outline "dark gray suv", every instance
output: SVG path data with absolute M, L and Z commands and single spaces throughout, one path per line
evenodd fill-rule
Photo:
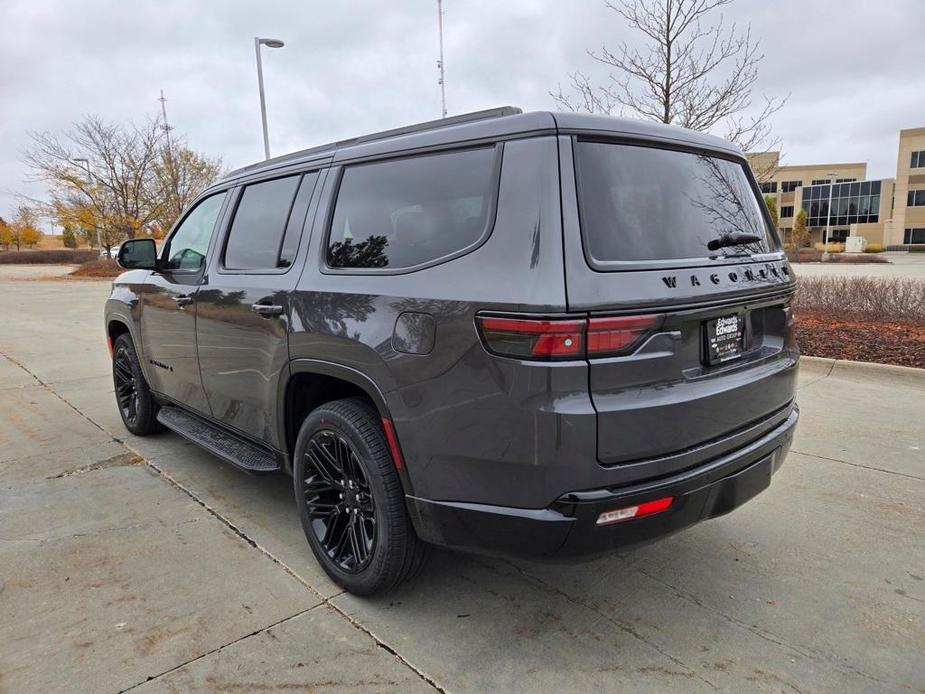
M 766 488 L 787 453 L 798 416 L 793 394 L 798 361 L 789 303 L 796 285 L 742 151 L 715 137 L 646 122 L 574 114 L 526 113 L 508 106 L 312 148 L 238 170 L 204 192 L 174 226 L 159 255 L 148 238 L 123 243 L 118 258 L 127 271 L 116 280 L 105 313 L 118 404 L 127 429 L 140 436 L 167 427 L 246 471 L 291 473 L 305 534 L 317 559 L 335 582 L 360 595 L 388 590 L 421 569 L 429 545 L 545 557 L 589 555 L 643 543 L 733 509 Z

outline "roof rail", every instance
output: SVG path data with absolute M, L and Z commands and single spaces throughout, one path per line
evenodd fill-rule
M 233 170 L 227 174 L 228 178 L 250 171 L 264 168 L 268 164 L 279 164 L 290 160 L 302 158 L 307 155 L 315 153 L 319 154 L 335 151 L 341 147 L 370 142 L 412 133 L 421 132 L 472 122 L 515 115 L 523 113 L 522 108 L 511 106 L 503 106 L 429 121 L 338 141 L 290 153 Z
M 368 142 L 411 133 L 427 131 L 460 124 L 520 114 L 524 111 L 520 107 L 504 106 L 429 121 L 370 134 L 337 142 L 338 146 Z

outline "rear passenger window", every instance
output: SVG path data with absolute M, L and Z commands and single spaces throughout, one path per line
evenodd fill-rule
M 266 269 L 278 267 L 283 239 L 295 195 L 301 176 L 297 175 L 249 185 L 243 191 L 229 232 L 224 255 L 224 267 L 230 269 Z
M 331 226 L 328 245 L 328 265 L 340 268 L 410 268 L 453 255 L 478 243 L 486 232 L 491 215 L 495 177 L 495 147 L 490 147 L 351 166 L 343 171 Z

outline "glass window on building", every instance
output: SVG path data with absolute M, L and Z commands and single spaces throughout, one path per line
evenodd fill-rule
M 856 178 L 837 178 L 835 182 L 838 183 L 853 182 L 857 180 Z
M 920 227 L 918 228 L 906 228 L 904 235 L 904 244 L 925 244 L 925 227 Z
M 768 194 L 772 194 L 777 192 L 777 182 L 771 181 L 769 182 L 764 182 L 760 183 L 760 188 L 762 193 Z
M 782 182 L 781 187 L 782 192 L 786 193 L 796 190 L 796 188 L 801 187 L 803 182 L 800 180 L 794 180 Z
M 802 207 L 807 213 L 807 226 L 820 227 L 829 224 L 843 226 L 856 223 L 879 222 L 879 213 L 881 181 L 865 181 L 863 182 L 847 182 L 804 187 Z M 829 218 L 829 206 L 830 194 L 832 211 Z
M 925 190 L 909 190 L 907 197 L 907 206 L 912 207 L 918 207 L 925 206 Z
M 829 183 L 830 181 L 827 179 L 813 179 L 811 185 L 815 186 L 818 185 L 824 185 Z
M 780 218 L 789 218 L 794 216 L 794 206 L 782 206 L 780 210 Z
M 925 149 L 920 151 L 915 151 L 911 153 L 911 162 L 910 164 L 911 168 L 925 168 Z

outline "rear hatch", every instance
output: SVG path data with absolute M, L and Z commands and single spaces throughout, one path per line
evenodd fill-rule
M 795 285 L 755 184 L 744 162 L 730 153 L 687 150 L 642 144 L 573 138 L 562 153 L 573 158 L 573 167 L 563 166 L 563 197 L 574 197 L 578 214 L 566 228 L 566 277 L 570 312 L 585 312 L 607 332 L 610 317 L 620 336 L 606 338 L 599 358 L 590 352 L 589 385 L 598 420 L 598 461 L 606 467 L 665 460 L 664 472 L 690 465 L 756 438 L 786 417 L 793 400 L 796 356 L 788 301 Z M 574 171 L 574 194 L 569 188 Z

